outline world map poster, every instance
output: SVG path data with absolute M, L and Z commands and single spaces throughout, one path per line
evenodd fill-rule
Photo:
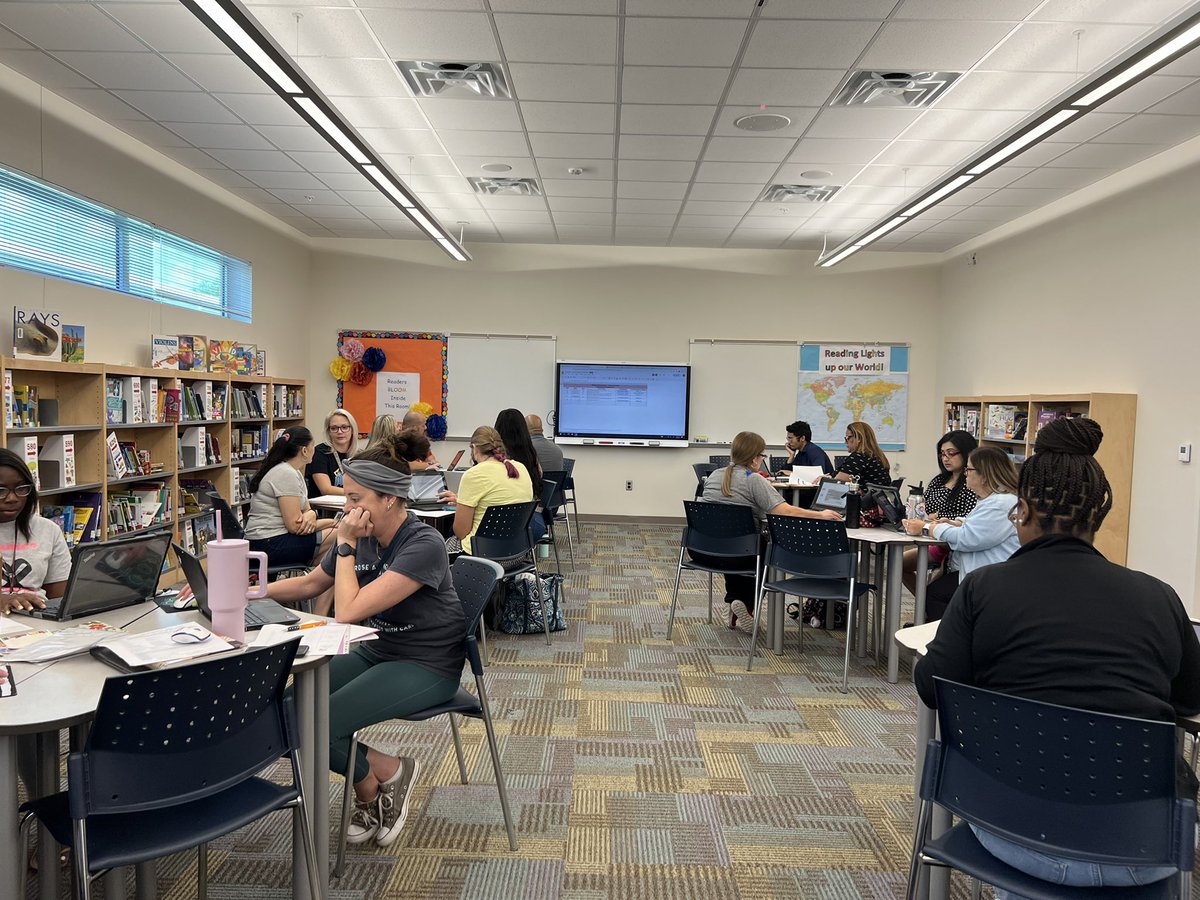
M 904 450 L 906 441 L 908 390 L 908 347 L 900 345 L 856 344 L 805 344 L 801 346 L 796 417 L 811 424 L 814 442 L 828 449 L 844 446 L 845 427 L 849 422 L 864 421 L 872 426 L 883 450 Z

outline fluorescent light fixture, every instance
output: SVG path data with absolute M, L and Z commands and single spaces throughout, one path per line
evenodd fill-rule
M 962 174 L 950 181 L 917 203 L 900 213 L 904 217 L 912 217 L 958 190 L 969 182 L 973 180 L 973 176 L 968 174 Z
M 458 261 L 466 261 L 467 257 L 453 242 L 445 238 L 438 238 L 437 241 L 452 257 Z
M 226 10 L 218 0 L 191 0 L 208 17 L 213 25 L 232 40 L 275 84 L 283 93 L 295 95 L 303 93 L 303 88 L 267 53 L 256 39 L 257 35 L 246 31 Z
M 424 213 L 420 208 L 413 208 L 406 211 L 418 226 L 436 240 L 445 237 L 438 228 Z
M 376 166 L 369 164 L 362 166 L 362 170 L 387 194 L 404 209 L 411 209 L 415 207 L 416 203 Z
M 857 252 L 860 248 L 857 246 L 850 246 L 819 263 L 819 267 L 830 267 L 835 265 L 849 256 Z
M 317 125 L 324 133 L 348 154 L 353 161 L 361 165 L 372 162 L 351 139 L 340 124 L 336 122 L 330 117 L 309 97 L 298 97 L 293 100 Z
M 1056 130 L 1082 111 L 1075 109 L 1064 109 L 1056 113 L 1032 129 L 1000 147 L 979 163 L 967 170 L 968 175 L 977 176 L 982 174 L 1031 145 L 1039 141 L 1048 134 Z
M 1156 67 L 1167 59 L 1200 40 L 1200 23 L 1197 23 L 1166 43 L 1144 56 L 1131 62 L 1126 68 L 1113 75 L 1095 88 L 1072 103 L 1074 107 L 1088 107 L 1119 91 L 1130 82 Z
M 896 217 L 884 224 L 880 226 L 859 241 L 855 242 L 854 246 L 860 248 L 878 239 L 891 230 L 908 221 L 908 217 L 901 215 Z

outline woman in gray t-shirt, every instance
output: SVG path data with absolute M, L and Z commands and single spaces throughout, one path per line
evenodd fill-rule
M 267 553 L 269 565 L 306 568 L 312 563 L 317 547 L 317 532 L 334 524 L 333 520 L 318 520 L 316 512 L 309 505 L 308 492 L 303 473 L 314 452 L 312 432 L 304 426 L 293 426 L 282 431 L 274 441 L 264 461 L 250 483 L 252 498 L 244 533 L 253 550 Z
M 764 438 L 755 432 L 739 432 L 732 442 L 730 466 L 714 471 L 706 480 L 701 499 L 706 502 L 727 503 L 751 506 L 760 519 L 768 514 L 839 520 L 843 516 L 830 510 L 816 512 L 789 504 L 760 473 L 766 447 Z M 753 577 L 742 575 L 725 575 L 726 603 L 730 605 L 730 628 L 735 628 L 739 617 L 750 623 L 753 614 L 755 586 Z M 725 565 L 737 568 L 753 568 L 755 558 L 734 559 L 707 557 L 703 554 L 691 553 L 692 558 L 703 564 Z

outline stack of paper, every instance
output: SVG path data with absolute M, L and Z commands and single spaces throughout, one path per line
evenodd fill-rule
M 301 645 L 309 648 L 308 656 L 344 655 L 349 652 L 350 644 L 361 641 L 377 639 L 377 629 L 359 625 L 330 623 L 322 626 L 305 628 L 297 631 L 291 629 L 295 626 L 273 625 L 264 626 L 254 640 L 252 646 L 263 646 L 282 642 L 300 636 Z

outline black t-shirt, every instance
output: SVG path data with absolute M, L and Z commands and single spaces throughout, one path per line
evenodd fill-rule
M 360 588 L 369 584 L 385 571 L 396 572 L 420 582 L 421 586 L 416 592 L 363 622 L 380 629 L 378 639 L 364 644 L 364 649 L 381 659 L 414 662 L 444 677 L 458 678 L 461 674 L 465 657 L 465 613 L 453 586 L 445 543 L 436 530 L 420 521 L 412 513 L 388 546 L 382 549 L 373 538 L 360 539 L 357 544 L 355 568 Z M 336 566 L 336 547 L 326 554 L 321 565 L 326 574 L 334 575 Z
M 849 455 L 838 469 L 838 474 L 843 473 L 855 477 L 860 485 L 871 484 L 883 486 L 891 486 L 891 479 L 888 472 L 878 458 L 859 452 L 854 452 Z
M 308 491 L 308 497 L 313 498 L 322 495 L 322 491 L 316 486 L 313 480 L 314 473 L 325 474 L 333 485 L 341 487 L 342 483 L 342 473 L 340 465 L 330 445 L 326 443 L 319 443 L 315 449 L 313 459 L 305 468 L 305 479 Z

